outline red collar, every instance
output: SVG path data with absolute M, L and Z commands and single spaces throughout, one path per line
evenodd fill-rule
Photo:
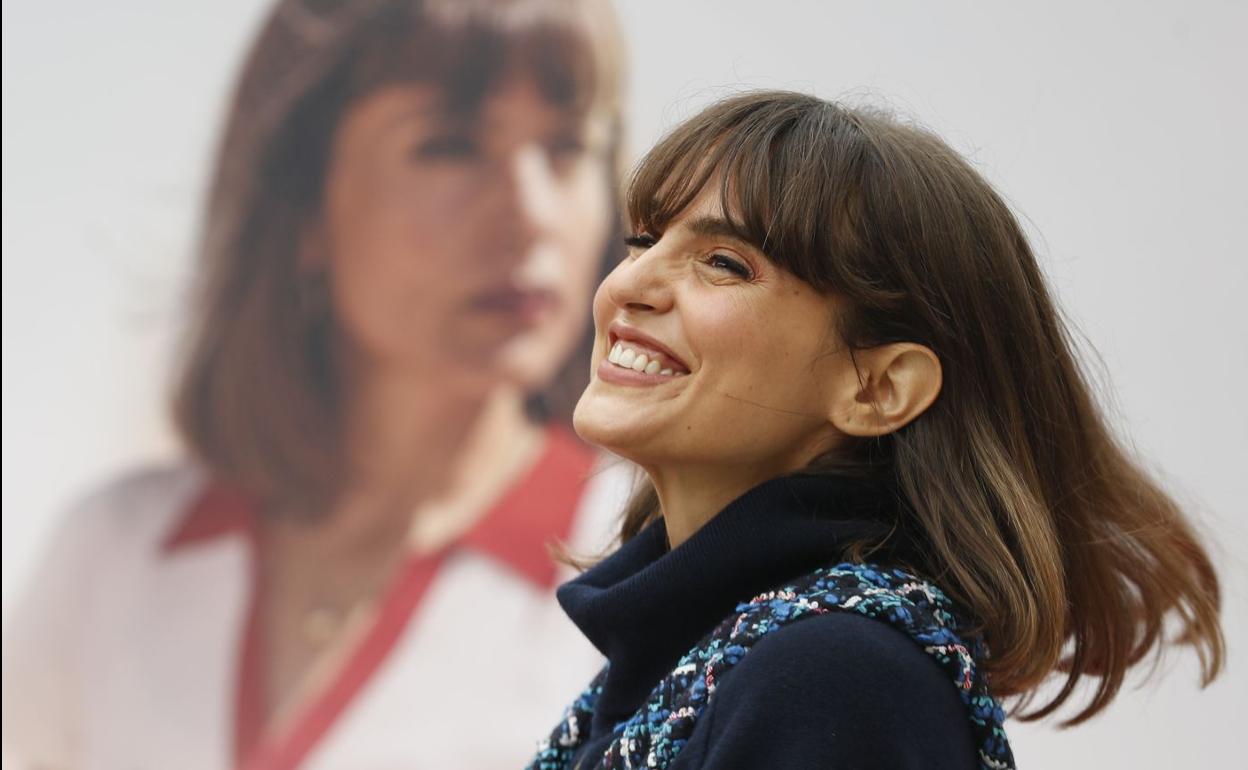
M 565 541 L 570 537 L 583 492 L 594 462 L 594 452 L 563 427 L 548 427 L 542 454 L 527 473 L 507 491 L 488 513 L 450 548 L 466 546 L 489 554 L 538 586 L 546 589 L 555 585 L 558 569 L 547 548 L 552 541 Z M 189 507 L 180 523 L 164 541 L 163 550 L 168 553 L 228 535 L 255 536 L 259 516 L 254 500 L 247 494 L 222 484 L 214 483 L 208 485 Z

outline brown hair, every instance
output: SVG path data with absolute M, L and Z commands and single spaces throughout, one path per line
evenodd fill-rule
M 269 501 L 314 512 L 331 501 L 341 482 L 337 373 L 329 349 L 331 319 L 298 269 L 296 251 L 299 227 L 318 212 L 330 145 L 339 120 L 352 102 L 385 83 L 412 81 L 440 85 L 451 109 L 470 113 L 491 90 L 514 72 L 532 75 L 547 101 L 578 114 L 604 110 L 612 123 L 610 200 L 618 194 L 623 55 L 618 31 L 607 0 L 286 0 L 278 3 L 262 27 L 239 77 L 219 148 L 199 245 L 198 290 L 174 403 L 174 419 L 187 446 L 216 475 Z M 530 397 L 530 415 L 566 422 L 587 378 L 593 326 L 587 322 L 584 337 L 547 389 Z M 618 257 L 618 231 L 604 243 L 600 271 L 603 276 Z
M 890 435 L 855 442 L 812 463 L 805 471 L 880 475 L 894 485 L 900 499 L 892 533 L 884 542 L 858 543 L 848 553 L 860 557 L 899 539 L 929 555 L 921 569 L 949 591 L 976 620 L 992 654 L 986 665 L 995 693 L 1020 697 L 1019 710 L 1031 708 L 1037 686 L 1056 670 L 1065 679 L 1059 692 L 1021 718 L 1041 719 L 1068 701 L 1084 676 L 1100 678 L 1090 699 L 1066 724 L 1079 723 L 1104 708 L 1120 690 L 1127 668 L 1166 645 L 1166 621 L 1173 613 L 1182 624 L 1176 641 L 1196 648 L 1206 685 L 1219 673 L 1225 650 L 1219 619 L 1219 583 L 1212 565 L 1180 508 L 1116 440 L 1075 358 L 1073 342 L 1023 233 L 1005 202 L 971 166 L 934 135 L 871 109 L 852 108 L 796 93 L 759 91 L 720 101 L 675 129 L 641 161 L 628 190 L 628 215 L 636 230 L 657 235 L 711 183 L 718 183 L 723 208 L 743 239 L 755 245 L 779 266 L 844 303 L 838 336 L 851 352 L 896 341 L 919 342 L 937 353 L 943 368 L 942 393 L 922 415 Z M 624 515 L 620 538 L 626 541 L 660 513 L 653 486 L 644 484 Z

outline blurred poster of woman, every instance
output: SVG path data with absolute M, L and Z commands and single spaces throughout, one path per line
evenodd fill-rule
M 88 497 L 64 524 L 9 629 L 5 646 L 5 754 L 36 768 L 497 768 L 521 766 L 539 734 L 602 661 L 555 604 L 552 589 L 561 579 L 547 546 L 560 541 L 575 551 L 599 547 L 630 481 L 624 467 L 592 453 L 566 426 L 588 375 L 592 289 L 620 255 L 616 200 L 620 148 L 623 56 L 612 10 L 599 0 L 288 0 L 273 8 L 243 67 L 224 128 L 201 234 L 198 292 L 173 409 L 189 458 L 182 466 L 137 472 Z

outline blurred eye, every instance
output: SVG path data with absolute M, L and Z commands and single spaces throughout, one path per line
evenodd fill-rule
M 548 143 L 547 150 L 552 158 L 573 158 L 584 154 L 588 149 L 586 142 L 577 134 L 560 135 Z
M 753 276 L 753 272 L 747 265 L 735 259 L 722 254 L 711 254 L 705 259 L 705 263 L 714 268 L 722 270 L 726 270 L 738 276 L 743 279 L 750 280 Z
M 456 133 L 436 134 L 417 143 L 411 152 L 413 159 L 420 160 L 468 160 L 476 158 L 480 153 L 480 147 L 476 138 L 466 133 L 454 132 Z
M 583 161 L 597 154 L 597 148 L 591 145 L 582 132 L 571 132 L 558 135 L 546 143 L 546 151 L 551 167 L 556 173 L 561 175 L 568 174 Z

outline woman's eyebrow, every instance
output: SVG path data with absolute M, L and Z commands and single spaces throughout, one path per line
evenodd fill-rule
M 419 126 L 435 131 L 467 131 L 474 127 L 472 119 L 465 116 L 451 114 L 437 104 L 421 104 L 408 107 L 398 111 L 388 117 L 379 130 L 379 134 L 385 134 L 414 125 Z
M 692 217 L 681 224 L 695 235 L 706 237 L 727 237 L 749 246 L 756 248 L 742 233 L 738 227 L 728 220 L 718 216 L 703 215 Z

